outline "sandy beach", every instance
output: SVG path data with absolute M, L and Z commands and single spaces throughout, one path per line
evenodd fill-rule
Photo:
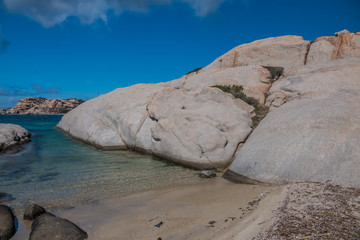
M 68 219 L 78 225 L 89 234 L 89 239 L 105 240 L 116 239 L 245 239 L 251 239 L 268 224 L 268 220 L 280 201 L 283 187 L 269 187 L 253 185 L 234 184 L 218 176 L 203 184 L 157 190 L 133 194 L 118 198 L 106 199 L 98 202 L 68 210 L 63 210 L 53 213 L 60 217 Z M 20 225 L 14 240 L 27 238 L 30 223 L 26 223 L 27 229 L 22 224 L 21 216 L 18 216 Z

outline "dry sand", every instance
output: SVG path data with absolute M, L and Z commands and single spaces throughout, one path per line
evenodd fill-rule
M 67 219 L 77 224 L 89 234 L 89 239 L 103 240 L 118 239 L 130 240 L 134 239 L 139 240 L 144 239 L 148 240 L 167 239 L 195 239 L 239 239 L 244 240 L 252 238 L 269 226 L 272 213 L 279 205 L 284 187 L 270 187 L 251 185 L 235 184 L 218 177 L 203 184 L 165 189 L 133 194 L 118 198 L 109 199 L 68 210 L 52 212 L 56 215 Z M 23 229 L 16 234 L 14 240 L 27 238 L 28 232 Z
M 201 184 L 138 193 L 116 198 L 109 199 L 68 210 L 52 212 L 75 223 L 88 232 L 90 240 L 130 239 L 163 240 L 181 240 L 185 239 L 194 240 L 226 240 L 230 239 L 245 240 L 273 240 L 302 239 L 315 240 L 360 239 L 360 189 L 343 187 L 329 183 L 298 183 L 275 187 L 235 184 L 218 177 Z M 20 219 L 20 229 L 12 240 L 28 239 L 28 233 Z

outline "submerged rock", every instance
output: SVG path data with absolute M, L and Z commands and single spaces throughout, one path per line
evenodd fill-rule
M 15 233 L 16 232 L 15 227 L 15 218 L 13 213 L 11 209 L 5 205 L 0 205 L 0 239 L 3 240 L 7 240 L 11 238 Z
M 85 240 L 88 236 L 86 232 L 73 223 L 65 219 L 60 218 L 48 213 L 45 213 L 35 218 L 33 222 L 31 227 L 30 240 L 45 240 L 43 239 L 50 240 Z
M 8 153 L 17 151 L 22 149 L 16 149 L 14 150 L 15 147 L 25 143 L 30 142 L 30 138 L 31 134 L 25 129 L 20 126 L 13 124 L 4 124 L 0 123 L 0 153 Z

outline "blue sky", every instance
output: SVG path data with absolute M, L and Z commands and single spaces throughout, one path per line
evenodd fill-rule
M 360 30 L 360 0 L 301 0 L 164 0 L 0 0 L 0 108 L 10 107 L 16 104 L 19 98 L 38 96 L 49 98 L 66 98 L 75 97 L 87 100 L 118 88 L 140 83 L 154 83 L 167 81 L 178 78 L 195 68 L 205 66 L 224 53 L 238 45 L 269 37 L 285 35 L 301 35 L 307 40 L 313 40 L 319 36 L 332 36 L 337 31 L 344 29 L 354 32 Z

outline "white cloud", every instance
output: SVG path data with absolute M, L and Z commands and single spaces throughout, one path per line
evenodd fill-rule
M 188 3 L 195 11 L 196 16 L 204 16 L 217 10 L 219 5 L 226 0 L 3 0 L 8 11 L 24 15 L 32 19 L 41 23 L 45 27 L 50 27 L 65 21 L 70 16 L 78 17 L 83 24 L 90 24 L 99 19 L 100 19 L 107 23 L 107 11 L 112 10 L 118 15 L 125 11 L 142 12 L 146 12 L 151 5 L 163 5 L 170 4 L 175 1 Z

